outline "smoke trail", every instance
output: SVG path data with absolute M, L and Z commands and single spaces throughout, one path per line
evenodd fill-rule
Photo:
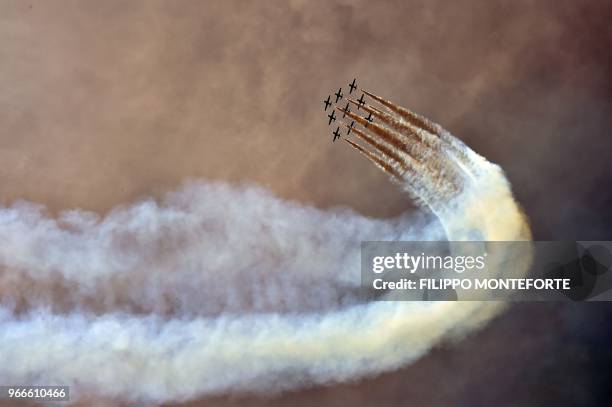
M 324 211 L 277 199 L 258 187 L 194 182 L 169 195 L 160 203 L 148 201 L 116 209 L 103 219 L 84 211 L 67 211 L 57 219 L 49 218 L 42 207 L 24 202 L 0 211 L 0 344 L 0 383 L 72 385 L 73 395 L 90 394 L 151 403 L 185 399 L 228 391 L 269 392 L 316 384 L 337 382 L 392 369 L 416 359 L 444 338 L 461 336 L 485 322 L 502 308 L 502 304 L 473 302 L 459 303 L 362 302 L 356 294 L 360 281 L 359 249 L 361 240 L 529 240 L 529 229 L 500 168 L 474 153 L 442 128 L 415 114 L 371 94 L 389 113 L 367 106 L 380 121 L 354 133 L 373 150 L 347 140 L 433 213 L 384 221 L 366 218 L 346 209 Z M 529 259 L 504 271 L 508 253 L 497 253 L 498 273 L 525 273 Z

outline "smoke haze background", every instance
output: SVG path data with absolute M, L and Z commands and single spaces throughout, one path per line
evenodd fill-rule
M 161 194 L 189 178 L 253 182 L 271 189 L 278 196 L 324 207 L 347 205 L 368 216 L 391 217 L 408 208 L 407 198 L 364 160 L 331 140 L 321 109 L 323 97 L 356 76 L 362 86 L 436 120 L 484 156 L 503 167 L 530 218 L 536 239 L 611 239 L 609 153 L 612 149 L 610 133 L 610 6 L 603 2 L 430 2 L 311 2 L 221 3 L 136 1 L 132 2 L 1 1 L 0 9 L 0 198 L 5 206 L 20 198 L 47 205 L 53 211 L 79 207 L 103 213 L 118 205 Z M 273 405 L 311 403 L 369 405 L 375 400 L 390 405 L 485 401 L 501 404 L 511 398 L 533 403 L 564 400 L 571 404 L 603 399 L 599 391 L 610 357 L 605 338 L 610 338 L 608 305 L 528 305 L 518 306 L 471 339 L 433 352 L 413 366 L 362 382 L 294 393 L 269 401 L 214 399 L 205 405 Z

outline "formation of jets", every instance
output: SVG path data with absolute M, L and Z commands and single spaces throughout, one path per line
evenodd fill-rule
M 335 97 L 335 102 L 331 102 L 331 95 L 327 95 L 327 99 L 323 100 L 325 112 L 328 108 L 332 107 L 331 113 L 327 115 L 328 119 L 328 125 L 330 125 L 337 120 L 332 104 L 337 103 L 344 98 L 341 87 L 333 94 Z M 365 93 L 362 93 L 360 97 L 356 102 L 357 107 L 358 110 L 365 105 L 365 98 L 364 100 Z M 356 78 L 354 78 L 348 85 L 350 95 L 357 89 Z M 349 108 L 349 101 L 344 108 L 336 108 L 343 113 L 341 118 L 345 118 L 347 114 L 352 112 Z M 333 142 L 342 137 L 339 130 L 341 126 L 337 126 L 336 130 L 332 132 L 333 136 Z M 351 125 L 346 125 L 347 129 L 346 135 L 350 134 L 355 125 L 355 121 L 351 121 Z M 368 124 L 374 121 L 371 113 L 366 117 L 363 118 L 367 121 L 365 127 L 368 127 Z M 355 103 L 354 99 L 350 99 L 351 102 Z

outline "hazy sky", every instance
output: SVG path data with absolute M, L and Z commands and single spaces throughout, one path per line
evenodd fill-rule
M 602 1 L 384 1 L 272 1 L 262 2 L 220 1 L 0 1 L 0 200 L 5 206 L 21 198 L 45 204 L 53 211 L 77 207 L 106 212 L 112 207 L 175 188 L 188 178 L 251 182 L 265 186 L 280 196 L 323 207 L 345 205 L 371 216 L 395 216 L 411 205 L 374 167 L 341 143 L 331 143 L 331 127 L 327 127 L 321 100 L 356 76 L 359 85 L 432 118 L 507 171 L 518 198 L 532 221 L 536 239 L 611 239 L 612 174 L 610 170 L 611 137 L 612 65 L 610 60 L 612 4 Z M 461 397 L 465 377 L 455 383 L 448 377 L 441 377 L 448 392 L 438 392 L 432 382 L 442 366 L 467 363 L 478 350 L 513 365 L 495 346 L 495 338 L 516 325 L 527 324 L 514 312 L 455 350 L 437 352 L 411 369 L 357 385 L 347 385 L 289 396 L 331 405 L 351 405 L 367 399 L 367 389 L 385 388 L 390 391 L 390 400 L 402 406 L 408 382 L 424 385 L 422 399 Z M 557 331 L 530 334 L 537 339 L 525 344 L 525 352 L 537 354 L 547 346 L 562 346 L 549 337 L 569 328 L 561 323 Z M 553 308 L 529 306 L 541 319 L 562 318 Z M 579 318 L 587 308 L 569 310 L 568 322 Z M 234 405 L 226 400 L 208 404 Z
M 397 214 L 406 208 L 405 199 L 376 170 L 339 143 L 330 143 L 331 130 L 326 125 L 321 99 L 356 76 L 360 85 L 435 119 L 490 159 L 503 165 L 536 227 L 536 237 L 598 238 L 610 235 L 609 203 L 611 194 L 601 197 L 601 186 L 611 179 L 606 151 L 612 151 L 612 140 L 609 136 L 610 82 L 608 15 L 604 2 L 543 1 L 397 2 L 292 2 L 104 1 L 5 1 L 0 2 L 0 161 L 1 200 L 7 204 L 18 198 L 45 203 L 54 210 L 78 206 L 104 212 L 115 205 L 173 188 L 188 177 L 254 182 L 268 187 L 280 195 L 321 206 L 348 205 L 375 217 Z

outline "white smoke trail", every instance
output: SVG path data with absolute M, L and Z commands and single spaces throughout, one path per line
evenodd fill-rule
M 419 357 L 442 339 L 465 334 L 499 312 L 501 304 L 472 302 L 360 302 L 355 295 L 360 284 L 359 243 L 364 240 L 529 240 L 529 230 L 501 170 L 445 133 L 453 142 L 426 157 L 444 166 L 421 170 L 421 188 L 429 189 L 425 198 L 438 219 L 424 215 L 384 221 L 366 218 L 346 209 L 323 211 L 278 199 L 255 187 L 234 187 L 221 183 L 193 183 L 167 196 L 160 205 L 151 200 L 116 209 L 103 219 L 83 211 L 68 211 L 55 220 L 45 215 L 43 207 L 24 203 L 0 210 L 0 384 L 72 385 L 73 397 L 84 394 L 151 403 L 178 400 L 231 391 L 267 392 L 352 379 L 398 367 Z M 470 171 L 461 175 L 445 173 L 444 177 L 461 188 L 454 197 L 445 190 L 436 194 L 436 168 L 448 168 L 452 164 Z M 510 271 L 499 268 L 498 273 L 524 273 L 527 260 Z M 392 157 L 382 156 L 381 163 L 392 163 Z M 392 174 L 407 181 L 407 173 Z M 500 265 L 505 259 L 502 252 L 498 258 Z

